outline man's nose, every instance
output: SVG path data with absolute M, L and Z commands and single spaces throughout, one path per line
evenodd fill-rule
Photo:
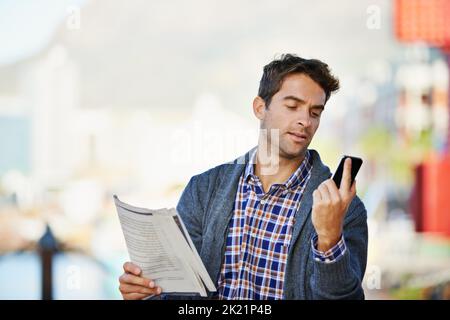
M 308 128 L 310 125 L 311 127 L 311 119 L 309 113 L 309 111 L 300 111 L 299 116 L 298 114 L 297 124 L 298 124 L 306 128 Z

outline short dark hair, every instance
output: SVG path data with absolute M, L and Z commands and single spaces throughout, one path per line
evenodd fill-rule
M 285 77 L 290 74 L 297 73 L 306 74 L 324 90 L 326 96 L 325 103 L 329 98 L 331 94 L 339 89 L 339 80 L 334 76 L 332 74 L 327 64 L 317 59 L 305 59 L 293 54 L 283 54 L 279 59 L 275 59 L 264 67 L 263 75 L 261 79 L 258 94 L 265 102 L 267 109 L 270 104 L 272 97 L 279 91 Z

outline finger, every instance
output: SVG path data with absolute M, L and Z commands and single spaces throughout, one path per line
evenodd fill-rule
M 331 196 L 328 190 L 328 189 L 324 183 L 323 183 L 319 186 L 318 190 L 320 191 L 321 197 L 323 202 L 326 202 L 331 201 Z
M 320 202 L 321 198 L 321 196 L 319 190 L 316 189 L 313 193 L 313 204 L 316 204 Z
M 344 167 L 342 179 L 341 183 L 340 188 L 341 191 L 348 192 L 350 188 L 351 178 L 351 159 L 347 157 L 344 163 Z
M 130 294 L 124 294 L 123 297 L 126 300 L 141 300 L 151 295 L 147 294 L 133 293 L 128 293 Z
M 335 203 L 340 201 L 341 200 L 341 196 L 340 195 L 339 190 L 336 185 L 332 179 L 328 179 L 324 183 L 330 195 L 330 199 Z
M 154 288 L 155 286 L 155 282 L 150 279 L 148 279 L 143 277 L 137 276 L 131 274 L 125 273 L 119 278 L 119 282 L 122 284 L 132 284 L 141 286 L 149 288 Z
M 352 197 L 356 195 L 356 179 L 355 179 L 351 187 L 350 192 L 350 193 Z
M 126 273 L 130 273 L 135 275 L 138 276 L 140 275 L 142 271 L 141 270 L 139 267 L 131 262 L 125 262 L 123 266 L 123 268 Z
M 140 286 L 123 283 L 119 285 L 119 289 L 122 294 L 137 293 L 150 295 L 153 294 L 158 294 L 162 291 L 160 287 L 153 288 L 153 289 L 146 287 Z
M 352 185 L 348 193 L 345 194 L 342 198 L 347 205 L 348 206 L 349 206 L 351 202 L 354 198 L 356 195 L 356 178 Z M 347 208 L 348 210 L 348 207 Z

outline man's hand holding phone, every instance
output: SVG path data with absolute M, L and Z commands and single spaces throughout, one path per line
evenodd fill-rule
M 323 181 L 313 193 L 312 222 L 318 236 L 317 250 L 326 252 L 338 243 L 342 235 L 344 218 L 350 204 L 356 194 L 356 179 L 351 185 L 352 177 L 352 159 L 348 156 L 343 163 L 342 181 L 341 181 L 339 189 L 333 178 Z

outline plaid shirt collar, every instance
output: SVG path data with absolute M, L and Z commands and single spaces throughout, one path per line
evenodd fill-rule
M 304 159 L 295 172 L 283 183 L 278 185 L 283 187 L 287 190 L 293 190 L 307 178 L 307 175 L 301 174 L 305 172 L 310 172 L 312 165 L 312 158 L 308 149 Z M 256 162 L 257 147 L 251 154 L 249 161 L 246 166 L 244 173 L 244 182 L 251 184 L 257 184 L 261 183 L 259 177 L 254 174 L 254 169 Z

